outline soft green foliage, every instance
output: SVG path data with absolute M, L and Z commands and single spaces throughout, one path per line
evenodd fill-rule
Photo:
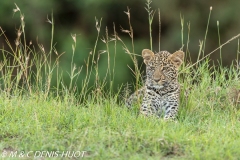
M 113 91 L 113 84 L 117 78 L 114 74 L 128 65 L 121 62 L 122 68 L 115 65 L 116 60 L 120 62 L 116 48 L 117 43 L 121 45 L 132 60 L 134 65 L 132 71 L 136 78 L 135 89 L 141 84 L 141 77 L 136 56 L 138 52 L 134 49 L 133 32 L 130 20 L 130 13 L 128 9 L 129 30 L 125 30 L 130 36 L 133 45 L 129 48 L 116 33 L 110 38 L 106 29 L 105 37 L 101 38 L 107 48 L 98 52 L 97 48 L 101 24 L 101 20 L 96 19 L 97 37 L 91 53 L 85 60 L 86 66 L 80 67 L 76 66 L 73 61 L 76 56 L 75 52 L 77 40 L 77 36 L 72 33 L 72 54 L 69 62 L 71 66 L 67 73 L 70 83 L 65 83 L 63 78 L 65 71 L 60 68 L 61 64 L 59 60 L 62 55 L 56 51 L 53 40 L 54 26 L 53 18 L 48 19 L 52 27 L 50 50 L 46 51 L 40 43 L 37 49 L 26 43 L 24 28 L 24 19 L 21 19 L 21 26 L 18 32 L 16 47 L 12 47 L 1 28 L 1 37 L 5 37 L 6 43 L 10 51 L 0 48 L 3 58 L 0 63 L 0 85 L 0 151 L 9 153 L 17 151 L 21 152 L 38 151 L 86 151 L 84 157 L 90 159 L 237 159 L 240 155 L 239 147 L 240 141 L 240 127 L 239 120 L 240 116 L 239 105 L 240 89 L 239 76 L 239 64 L 226 68 L 219 66 L 209 67 L 210 60 L 208 54 L 203 58 L 199 55 L 199 61 L 194 64 L 186 61 L 180 70 L 179 79 L 181 86 L 181 99 L 180 110 L 176 121 L 166 121 L 152 117 L 145 117 L 139 114 L 137 105 L 133 110 L 129 110 L 124 106 L 125 88 L 120 85 L 117 93 Z M 99 67 L 100 62 L 98 58 L 104 52 L 107 60 L 105 69 Z M 83 71 L 85 76 L 81 80 L 81 88 L 77 88 L 78 78 L 82 76 Z M 206 39 L 200 44 L 199 54 L 203 52 Z M 105 75 L 99 75 L 99 70 L 105 70 Z M 51 60 L 53 53 L 57 57 L 55 61 Z M 94 80 L 94 85 L 90 85 L 90 80 Z M 186 47 L 187 56 L 191 56 Z M 32 160 L 35 153 L 30 154 Z M 236 53 L 239 54 L 239 45 Z M 20 17 L 24 15 L 20 11 Z M 240 35 L 236 35 L 231 41 Z M 11 62 L 8 57 L 13 58 Z M 52 86 L 53 80 L 56 84 Z
M 225 0 L 205 1 L 182 1 L 152 0 L 151 7 L 146 13 L 145 6 L 146 0 L 123 0 L 119 1 L 107 0 L 73 0 L 69 1 L 65 0 L 61 1 L 57 0 L 1 0 L 0 3 L 1 8 L 0 13 L 0 25 L 5 32 L 11 44 L 14 44 L 16 37 L 16 31 L 19 26 L 19 18 L 18 13 L 13 13 L 13 9 L 16 9 L 14 3 L 16 3 L 23 12 L 26 25 L 26 32 L 27 44 L 31 40 L 35 48 L 40 42 L 45 48 L 45 50 L 49 50 L 50 46 L 51 36 L 50 32 L 51 28 L 50 24 L 45 21 L 53 12 L 55 23 L 54 45 L 59 54 L 65 52 L 60 60 L 62 63 L 61 67 L 65 71 L 70 71 L 71 47 L 72 41 L 71 34 L 76 33 L 77 37 L 76 52 L 74 62 L 79 66 L 85 65 L 85 61 L 93 47 L 96 37 L 96 31 L 94 18 L 102 19 L 102 24 L 100 38 L 106 35 L 104 31 L 107 27 L 109 31 L 109 35 L 113 35 L 113 21 L 116 27 L 116 31 L 121 37 L 127 46 L 131 46 L 131 40 L 127 38 L 129 34 L 121 35 L 121 27 L 128 29 L 128 21 L 124 12 L 129 7 L 131 14 L 131 21 L 134 34 L 135 53 L 140 53 L 143 48 L 150 48 L 150 39 L 152 39 L 152 47 L 154 51 L 158 51 L 160 47 L 158 47 L 159 36 L 158 17 L 158 12 L 155 12 L 159 7 L 161 20 L 161 50 L 168 50 L 171 54 L 184 44 L 186 45 L 187 38 L 183 36 L 183 42 L 181 43 L 181 35 L 179 31 L 181 27 L 179 19 L 179 14 L 183 15 L 185 22 L 184 27 L 187 23 L 191 24 L 191 31 L 189 35 L 191 43 L 188 47 L 193 61 L 197 60 L 199 40 L 204 39 L 206 26 L 208 21 L 209 7 L 213 6 L 207 39 L 205 54 L 218 47 L 218 28 L 221 35 L 221 43 L 233 36 L 239 33 L 240 18 L 237 16 L 239 12 L 240 1 L 236 0 L 228 0 L 227 5 Z M 223 65 L 230 65 L 233 58 L 235 58 L 236 44 L 233 42 L 220 49 L 227 54 L 222 54 Z M 115 73 L 116 77 L 114 82 L 115 92 L 117 89 L 117 84 L 126 83 L 132 80 L 131 72 L 124 64 L 124 72 Z M 122 63 L 134 66 L 130 58 L 124 52 L 119 44 L 117 44 L 117 58 L 122 60 L 116 62 L 116 67 L 122 69 Z M 101 63 L 99 63 L 100 68 L 104 68 L 108 58 L 103 53 L 100 58 Z M 99 41 L 97 51 L 105 49 L 105 44 Z M 219 50 L 210 59 L 219 59 Z M 68 76 L 64 71 L 63 77 L 68 84 Z M 0 37 L 1 49 L 5 43 L 4 39 Z M 79 80 L 86 76 L 84 68 L 82 74 L 78 79 Z M 102 69 L 99 74 L 104 75 L 106 70 Z M 184 34 L 187 34 L 188 28 L 183 28 Z M 150 22 L 148 16 L 152 17 L 154 12 L 154 17 Z M 152 28 L 149 28 L 149 22 L 153 23 Z M 149 30 L 153 31 L 149 39 Z M 219 27 L 215 22 L 219 21 Z M 8 50 L 6 44 L 4 49 Z M 138 59 L 140 63 L 142 59 Z M 78 80 L 78 84 L 82 83 Z M 93 84 L 93 79 L 90 83 Z

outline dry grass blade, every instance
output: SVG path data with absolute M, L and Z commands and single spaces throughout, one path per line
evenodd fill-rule
M 190 66 L 188 67 L 190 68 L 194 66 L 208 57 L 215 52 L 220 49 L 227 44 L 236 39 L 239 37 L 240 37 L 240 34 L 239 34 L 235 36 L 230 39 L 217 48 L 211 52 L 207 54 L 207 55 L 200 59 L 196 62 Z

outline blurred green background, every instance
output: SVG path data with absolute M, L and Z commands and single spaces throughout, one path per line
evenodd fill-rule
M 60 59 L 61 66 L 66 72 L 69 71 L 72 53 L 72 46 L 73 42 L 71 34 L 77 34 L 77 47 L 74 62 L 78 67 L 84 66 L 87 57 L 94 47 L 95 42 L 97 35 L 97 31 L 95 27 L 95 17 L 98 19 L 102 18 L 102 22 L 100 38 L 104 37 L 106 26 L 110 37 L 113 33 L 113 23 L 115 24 L 117 33 L 131 50 L 131 40 L 128 34 L 121 32 L 121 26 L 125 29 L 129 29 L 127 15 L 123 12 L 127 10 L 127 5 L 130 9 L 131 17 L 131 21 L 134 32 L 135 53 L 140 55 L 143 48 L 150 48 L 149 41 L 148 14 L 144 8 L 146 0 L 123 0 L 119 1 L 115 0 L 33 0 L 0 0 L 0 24 L 8 38 L 13 45 L 16 38 L 16 32 L 20 25 L 19 13 L 12 13 L 15 7 L 14 3 L 16 3 L 24 15 L 24 19 L 26 24 L 25 28 L 28 42 L 32 41 L 36 47 L 38 43 L 43 44 L 45 50 L 49 50 L 51 38 L 51 25 L 46 22 L 47 16 L 50 18 L 53 11 L 55 26 L 54 40 L 58 53 L 66 52 Z M 188 28 L 187 24 L 190 23 L 189 50 L 192 61 L 196 61 L 199 48 L 199 41 L 204 39 L 210 8 L 211 5 L 213 8 L 209 25 L 205 53 L 208 53 L 215 49 L 219 46 L 217 23 L 218 20 L 220 25 L 221 44 L 240 32 L 240 20 L 239 16 L 240 0 L 211 0 L 207 1 L 197 0 L 192 1 L 186 0 L 153 0 L 151 6 L 153 10 L 160 9 L 161 17 L 161 50 L 167 50 L 172 53 L 182 47 L 181 36 L 181 27 L 180 14 L 184 19 L 184 52 L 186 49 L 188 32 Z M 117 43 L 117 49 L 114 88 L 117 89 L 120 84 L 131 83 L 135 80 L 128 66 L 133 67 L 133 63 L 130 57 L 124 51 L 121 44 Z M 237 58 L 237 39 L 228 44 L 222 48 L 223 64 L 226 66 L 230 65 Z M 152 26 L 153 42 L 153 50 L 158 52 L 158 22 L 158 16 L 156 11 Z M 105 75 L 107 64 L 107 54 L 101 54 L 99 61 L 99 67 L 102 75 Z M 97 47 L 97 51 L 106 50 L 105 44 L 100 40 Z M 0 36 L 0 45 L 7 49 L 4 37 Z M 214 60 L 219 60 L 219 50 L 210 57 Z M 110 50 L 113 51 L 114 44 L 111 42 Z M 139 56 L 139 67 L 142 63 L 142 59 Z M 83 70 L 80 79 L 84 77 L 85 70 Z

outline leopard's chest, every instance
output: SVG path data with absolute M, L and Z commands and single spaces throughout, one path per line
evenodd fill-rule
M 177 101 L 178 97 L 179 89 L 177 86 L 174 90 L 168 89 L 163 90 L 159 90 L 152 88 L 151 89 L 147 88 L 146 89 L 144 94 L 143 103 L 146 103 L 148 105 L 150 104 L 152 107 L 165 110 L 173 101 Z
M 144 102 L 150 104 L 154 107 L 162 108 L 164 105 L 165 107 L 165 105 L 167 101 L 167 94 L 165 94 L 161 92 L 157 92 L 153 90 L 147 89 L 146 90 L 144 94 L 144 95 L 143 104 Z

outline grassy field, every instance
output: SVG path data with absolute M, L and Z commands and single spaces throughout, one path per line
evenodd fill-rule
M 122 105 L 117 104 L 114 97 L 98 99 L 98 102 L 90 99 L 84 104 L 75 104 L 70 97 L 64 97 L 64 99 L 59 99 L 53 96 L 46 97 L 40 93 L 34 93 L 30 96 L 24 95 L 7 96 L 2 92 L 0 97 L 0 112 L 1 116 L 0 121 L 0 139 L 1 137 L 0 149 L 4 152 L 12 153 L 10 152 L 48 151 L 86 151 L 83 157 L 91 159 L 197 159 L 237 159 L 240 155 L 239 149 L 240 139 L 240 122 L 239 124 L 240 113 L 237 107 L 229 102 L 227 94 L 228 89 L 228 84 L 233 82 L 222 79 L 226 85 L 220 88 L 218 83 L 222 77 L 217 77 L 213 82 L 209 73 L 205 73 L 200 77 L 201 81 L 194 85 L 190 85 L 186 82 L 182 82 L 183 88 L 181 99 L 181 108 L 177 122 L 167 122 L 153 117 L 147 118 L 137 114 L 137 112 L 128 110 Z M 184 91 L 190 89 L 188 95 L 184 97 Z M 34 155 L 33 153 L 29 155 L 40 157 L 45 155 L 38 154 Z
M 125 97 L 123 91 L 116 93 L 102 91 L 106 84 L 104 78 L 101 83 L 97 80 L 98 66 L 87 65 L 88 72 L 82 83 L 81 89 L 76 89 L 76 78 L 81 74 L 72 63 L 69 75 L 71 82 L 67 85 L 63 83 L 58 59 L 62 55 L 57 55 L 57 59 L 53 61 L 51 57 L 55 50 L 52 43 L 50 52 L 45 52 L 43 46 L 39 45 L 40 52 L 36 52 L 26 44 L 23 18 L 21 25 L 16 43 L 16 48 L 12 47 L 6 36 L 5 40 L 11 50 L 0 49 L 4 58 L 0 63 L 0 82 L 1 86 L 0 97 L 0 159 L 83 159 L 192 159 L 238 159 L 240 155 L 239 149 L 240 145 L 240 116 L 239 105 L 240 87 L 239 78 L 240 74 L 239 65 L 234 63 L 231 67 L 225 68 L 220 65 L 209 67 L 209 57 L 201 59 L 205 43 L 204 40 L 199 50 L 200 55 L 197 63 L 186 62 L 180 71 L 179 80 L 182 87 L 181 92 L 181 101 L 180 110 L 176 121 L 166 121 L 152 117 L 145 117 L 138 114 L 137 105 L 134 110 L 129 110 L 124 106 L 124 102 L 121 97 Z M 96 46 L 100 37 L 97 37 L 96 44 L 93 51 L 86 64 L 93 64 Z M 109 67 L 108 72 L 110 80 L 114 80 L 114 68 Z M 96 76 L 96 84 L 89 86 L 89 80 L 92 76 Z M 122 42 L 126 52 L 130 51 L 115 33 L 115 40 Z M 76 45 L 76 38 L 73 34 L 73 59 Z M 55 87 L 50 86 L 54 77 L 57 82 Z M 52 36 L 54 31 L 53 19 L 51 19 L 52 29 Z M 99 33 L 100 23 L 96 23 L 96 27 Z M 151 27 L 151 12 L 149 12 L 149 22 Z M 4 32 L 1 28 L 1 37 L 5 36 Z M 136 65 L 134 55 L 130 55 Z M 136 75 L 139 76 L 139 71 L 135 69 Z M 9 60 L 8 56 L 12 56 L 12 61 Z M 239 45 L 236 53 L 239 54 Z M 20 15 L 22 14 L 19 8 Z

